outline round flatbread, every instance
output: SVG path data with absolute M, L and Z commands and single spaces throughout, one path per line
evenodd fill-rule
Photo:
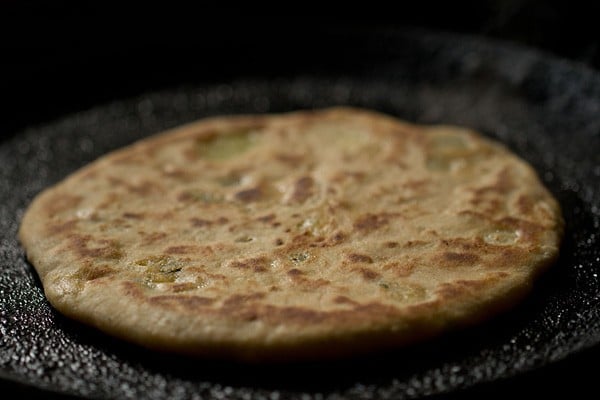
M 419 126 L 361 109 L 338 108 L 273 115 L 219 117 L 193 123 L 139 142 L 98 159 L 37 196 L 24 216 L 19 235 L 28 257 L 39 274 L 48 300 L 61 312 L 118 337 L 155 349 L 193 355 L 256 361 L 335 357 L 403 345 L 487 318 L 515 303 L 528 291 L 534 278 L 557 257 L 563 224 L 558 204 L 542 185 L 533 169 L 501 145 L 463 128 L 447 126 Z

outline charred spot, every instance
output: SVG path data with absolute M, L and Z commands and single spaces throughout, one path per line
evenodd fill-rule
M 143 240 L 142 244 L 147 245 L 154 243 L 163 239 L 167 236 L 167 234 L 163 232 L 151 232 L 153 233 L 144 234 Z
M 337 173 L 332 177 L 332 181 L 338 183 L 338 182 L 342 182 L 348 179 L 351 179 L 357 181 L 361 181 L 366 177 L 366 173 L 361 171 L 341 171 Z
M 257 310 L 253 310 L 249 309 L 250 310 L 242 310 L 237 312 L 237 317 L 245 321 L 250 322 L 255 321 L 259 319 L 259 314 Z
M 345 304 L 354 305 L 358 304 L 356 301 L 352 300 L 346 296 L 341 295 L 339 296 L 338 296 L 333 299 L 334 303 L 339 304 Z
M 138 213 L 126 212 L 122 214 L 122 216 L 123 218 L 132 219 L 138 220 L 143 219 L 144 215 L 143 213 Z
M 49 234 L 54 235 L 63 233 L 71 231 L 76 227 L 78 221 L 76 220 L 71 220 L 66 222 L 57 224 L 48 224 L 48 228 L 47 229 Z
M 253 293 L 241 295 L 233 295 L 229 297 L 224 301 L 223 306 L 227 308 L 235 308 L 246 305 L 247 303 L 256 301 L 264 299 L 267 294 L 258 292 L 257 293 Z
M 358 270 L 364 279 L 368 281 L 372 281 L 377 279 L 381 277 L 382 276 L 378 273 L 370 269 L 366 268 L 360 268 Z
M 294 269 L 291 269 L 286 272 L 289 276 L 296 277 L 301 276 L 305 274 L 304 272 L 296 268 L 292 268 Z
M 340 244 L 346 240 L 347 236 L 345 233 L 338 231 L 328 238 L 325 241 L 322 246 L 324 247 L 327 246 L 335 246 Z
M 346 256 L 346 259 L 353 263 L 373 263 L 373 259 L 370 256 L 362 254 L 355 253 L 351 253 Z
M 230 267 L 235 268 L 247 270 L 251 270 L 255 272 L 266 272 L 269 268 L 269 260 L 265 257 L 254 257 L 256 258 L 251 258 L 244 260 L 238 261 L 234 261 L 230 263 Z
M 274 241 L 274 243 L 276 246 L 280 246 L 284 244 L 284 241 L 282 239 L 278 238 Z
M 430 179 L 422 179 L 418 180 L 410 180 L 402 184 L 402 187 L 415 190 L 421 189 L 425 186 L 426 186 L 430 183 Z
M 445 262 L 443 263 L 451 266 L 466 265 L 477 263 L 481 259 L 478 255 L 471 253 L 446 252 L 445 252 L 442 255 L 442 260 Z
M 173 284 L 170 288 L 173 292 L 177 293 L 192 290 L 198 287 L 197 286 L 196 284 L 191 282 L 185 282 L 183 283 L 179 283 Z
M 291 200 L 298 203 L 302 203 L 308 199 L 313 193 L 314 181 L 311 177 L 306 176 L 302 177 L 295 182 Z
M 359 218 L 355 221 L 353 225 L 356 230 L 363 232 L 367 232 L 375 230 L 388 224 L 389 222 L 389 214 L 385 213 L 377 214 L 373 214 L 369 213 Z
M 121 282 L 123 292 L 128 296 L 132 297 L 136 299 L 145 299 L 145 297 L 144 293 L 137 283 L 135 283 L 130 281 L 123 281 L 125 282 Z
M 301 155 L 297 155 L 280 153 L 275 156 L 276 160 L 277 160 L 283 163 L 287 164 L 292 167 L 297 167 L 303 163 L 304 157 Z
M 395 248 L 400 244 L 397 242 L 393 241 L 389 241 L 384 243 L 384 246 L 388 248 Z
M 182 245 L 178 246 L 172 246 L 166 249 L 164 253 L 171 254 L 185 254 L 194 253 L 198 251 L 198 247 L 194 245 Z
M 188 202 L 193 201 L 194 197 L 191 193 L 187 192 L 182 192 L 177 196 L 177 200 L 181 202 Z
M 487 287 L 491 286 L 503 278 L 501 275 L 495 275 L 486 278 L 475 280 L 460 280 L 450 283 L 446 283 L 440 284 L 436 291 L 437 295 L 442 298 L 452 298 L 461 297 Z
M 276 215 L 272 213 L 261 217 L 256 218 L 257 221 L 267 223 L 275 221 Z
M 340 243 L 346 239 L 346 235 L 342 232 L 337 232 L 331 237 L 331 241 L 335 243 Z
M 212 225 L 212 221 L 205 219 L 204 219 L 193 217 L 194 218 L 190 218 L 190 220 L 191 224 L 195 227 L 206 227 Z
M 534 201 L 531 197 L 524 195 L 520 195 L 518 198 L 517 202 L 517 206 L 519 210 L 522 214 L 530 214 L 533 209 L 534 205 Z
M 411 275 L 415 267 L 415 263 L 405 262 L 391 262 L 384 265 L 383 269 L 387 271 L 390 270 L 398 277 L 406 277 Z
M 112 260 L 121 258 L 123 256 L 119 243 L 113 240 L 103 239 L 94 241 L 101 246 L 100 247 L 90 248 L 88 243 L 92 241 L 91 236 L 72 235 L 70 239 L 72 249 L 82 257 L 86 257 L 108 259 L 112 259 Z
M 235 194 L 235 198 L 238 200 L 246 203 L 253 202 L 260 200 L 262 196 L 262 191 L 261 189 L 257 187 L 258 188 L 253 188 L 245 190 L 240 191 Z

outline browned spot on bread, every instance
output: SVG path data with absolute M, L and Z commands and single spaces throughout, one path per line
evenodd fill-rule
M 300 276 L 305 274 L 304 272 L 296 268 L 292 268 L 286 272 L 289 276 L 294 277 Z
M 471 253 L 448 252 L 444 252 L 440 258 L 442 266 L 451 267 L 458 266 L 471 265 L 480 261 L 480 257 L 478 255 Z
M 393 241 L 389 241 L 384 243 L 384 246 L 388 248 L 394 248 L 398 246 L 398 242 Z
M 370 256 L 362 254 L 355 253 L 351 253 L 346 255 L 346 259 L 351 262 L 354 263 L 373 263 L 373 259 Z
M 347 239 L 347 235 L 342 232 L 338 231 L 329 237 L 324 239 L 323 244 L 322 242 L 321 247 L 329 247 L 338 245 L 342 243 Z
M 490 215 L 494 215 L 499 213 L 504 210 L 505 204 L 497 198 L 488 198 L 484 196 L 479 196 L 474 198 L 469 201 L 471 205 L 478 207 L 479 210 L 484 214 Z
M 43 207 L 47 215 L 52 216 L 68 210 L 72 210 L 74 208 L 83 200 L 81 196 L 58 194 L 53 196 L 52 196 L 45 202 Z
M 250 259 L 232 261 L 229 265 L 230 267 L 235 268 L 250 270 L 250 269 L 255 272 L 265 272 L 269 269 L 269 265 L 270 261 L 267 257 L 256 257 L 254 258 L 248 258 Z
M 274 244 L 277 246 L 283 245 L 284 243 L 284 241 L 282 239 L 278 238 L 276 240 L 275 238 Z
M 381 274 L 378 273 L 370 269 L 366 268 L 360 268 L 356 270 L 362 275 L 363 279 L 364 279 L 368 281 L 372 281 L 381 277 Z
M 331 178 L 332 182 L 339 183 L 343 182 L 349 179 L 357 181 L 361 181 L 366 177 L 366 173 L 362 171 L 342 171 L 338 172 Z
M 302 203 L 306 201 L 313 193 L 314 181 L 311 177 L 306 176 L 300 178 L 296 181 L 294 185 L 294 189 L 291 197 L 291 201 L 298 203 Z
M 320 278 L 318 279 L 308 279 L 303 276 L 292 276 L 294 283 L 305 291 L 312 291 L 319 290 L 331 284 L 332 283 L 328 280 Z
M 78 221 L 76 220 L 72 220 L 61 223 L 52 223 L 48 224 L 47 229 L 48 233 L 51 235 L 56 235 L 68 232 L 73 230 L 76 226 Z
M 122 214 L 123 219 L 124 218 L 131 219 L 135 219 L 137 220 L 145 218 L 143 213 L 138 213 L 126 212 Z
M 198 228 L 203 227 L 208 227 L 214 224 L 223 225 L 227 224 L 229 221 L 229 219 L 225 217 L 220 217 L 214 220 L 210 220 L 196 217 L 193 217 L 189 219 L 192 225 L 193 226 Z
M 246 203 L 259 201 L 263 195 L 262 190 L 258 187 L 254 188 L 240 191 L 235 194 L 235 198 L 238 200 Z
M 389 223 L 389 219 L 392 215 L 388 213 L 383 213 L 375 214 L 369 213 L 362 216 L 355 220 L 353 227 L 357 230 L 363 233 L 367 233 L 374 230 L 381 228 Z
M 297 167 L 302 164 L 303 160 L 304 160 L 304 156 L 284 153 L 280 153 L 275 156 L 276 160 L 277 160 L 283 163 L 287 164 L 292 167 Z
M 495 274 L 485 278 L 472 280 L 458 280 L 453 282 L 440 284 L 435 291 L 439 299 L 453 299 L 458 297 L 469 296 L 479 292 L 482 289 L 495 285 L 502 277 L 503 275 Z
M 198 253 L 200 249 L 198 246 L 192 245 L 181 245 L 177 246 L 174 246 L 168 247 L 165 251 L 166 254 L 183 254 Z
M 333 299 L 334 303 L 339 304 L 346 304 L 355 305 L 359 304 L 356 301 L 352 300 L 346 296 L 341 295 L 339 296 L 338 296 Z
M 415 190 L 421 190 L 431 182 L 431 180 L 429 179 L 421 179 L 417 180 L 409 180 L 405 182 L 401 185 L 403 188 Z
M 146 298 L 144 292 L 140 287 L 138 283 L 136 283 L 129 281 L 125 281 L 121 282 L 121 283 L 123 290 L 123 291 L 127 296 L 132 297 L 139 300 L 142 299 L 142 300 Z
M 406 248 L 414 248 L 421 247 L 430 243 L 420 240 L 409 240 L 408 242 L 404 243 L 403 247 Z
M 86 258 L 85 257 L 103 259 L 119 259 L 123 256 L 119 243 L 113 240 L 104 239 L 92 240 L 91 235 L 71 235 L 69 238 L 69 247 L 81 257 Z M 90 241 L 100 246 L 98 247 L 89 248 Z
M 505 247 L 494 255 L 492 263 L 489 264 L 499 268 L 510 268 L 514 266 L 514 265 L 518 265 L 527 261 L 527 259 L 531 257 L 531 255 L 527 250 L 516 247 Z
M 106 209 L 111 207 L 112 206 L 117 203 L 120 197 L 116 192 L 112 191 L 110 192 L 109 192 L 104 196 L 103 201 L 99 204 L 97 208 L 100 210 Z
M 192 217 L 194 218 L 190 218 L 190 220 L 191 224 L 195 227 L 203 227 L 212 225 L 212 221 L 205 219 L 198 218 L 196 217 Z
M 517 204 L 518 210 L 523 214 L 530 214 L 532 211 L 535 203 L 533 199 L 529 196 L 523 194 L 518 197 Z
M 192 290 L 197 288 L 198 286 L 197 284 L 190 282 L 186 282 L 182 283 L 176 283 L 171 286 L 171 290 L 176 293 Z
M 142 244 L 145 245 L 149 245 L 159 241 L 163 239 L 167 236 L 167 234 L 163 232 L 152 232 L 150 233 L 141 235 L 143 236 Z
M 233 295 L 227 298 L 223 303 L 223 307 L 228 310 L 234 308 L 243 307 L 248 305 L 248 303 L 254 303 L 265 298 L 267 294 L 259 292 L 255 292 L 257 293 L 252 293 L 240 295 Z
M 190 193 L 188 192 L 182 192 L 177 196 L 177 200 L 181 202 L 189 202 L 194 200 L 194 196 Z
M 396 261 L 385 264 L 383 268 L 385 270 L 391 270 L 396 276 L 401 277 L 406 277 L 411 275 L 416 266 L 414 262 L 399 262 Z
M 257 221 L 267 223 L 274 221 L 274 220 L 276 217 L 276 215 L 272 213 L 261 217 L 256 218 Z

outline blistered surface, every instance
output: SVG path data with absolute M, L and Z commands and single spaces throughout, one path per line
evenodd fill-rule
M 259 77 L 173 89 L 103 106 L 28 130 L 0 144 L 0 334 L 0 376 L 62 393 L 98 398 L 280 398 L 407 398 L 451 391 L 512 376 L 547 365 L 600 341 L 600 252 L 599 240 L 600 204 L 600 76 L 592 71 L 524 50 L 447 37 L 411 33 L 381 37 L 361 44 L 384 59 L 345 75 L 325 72 L 318 76 L 283 76 L 276 80 Z M 515 310 L 491 322 L 426 345 L 352 362 L 274 367 L 250 367 L 161 356 L 125 345 L 70 321 L 54 312 L 46 301 L 34 270 L 27 262 L 15 236 L 21 215 L 36 193 L 104 153 L 161 130 L 210 115 L 257 112 L 273 112 L 333 105 L 351 105 L 372 108 L 419 123 L 451 123 L 469 126 L 502 142 L 532 164 L 562 205 L 567 227 L 560 260 L 536 285 L 533 294 Z

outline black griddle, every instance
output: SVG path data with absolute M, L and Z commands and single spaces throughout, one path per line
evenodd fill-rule
M 566 381 L 568 393 L 594 388 L 593 377 L 581 363 L 600 353 L 600 163 L 600 74 L 582 65 L 567 62 L 527 48 L 470 37 L 413 30 L 393 31 L 383 30 L 364 35 L 338 35 L 332 43 L 352 43 L 352 53 L 341 54 L 323 68 L 263 70 L 259 61 L 249 61 L 250 68 L 229 66 L 228 73 L 209 75 L 195 81 L 101 105 L 25 129 L 0 143 L 0 376 L 0 388 L 36 398 L 120 398 L 170 399 L 198 398 L 217 399 L 380 399 L 521 394 L 557 393 Z M 449 123 L 469 126 L 507 145 L 534 166 L 543 181 L 560 201 L 566 222 L 566 233 L 559 262 L 540 278 L 530 296 L 513 310 L 487 322 L 411 348 L 344 361 L 286 365 L 252 366 L 190 359 L 153 353 L 118 341 L 57 314 L 46 301 L 34 268 L 27 262 L 16 238 L 19 221 L 28 204 L 38 192 L 103 154 L 164 129 L 211 115 L 275 112 L 324 107 L 335 105 L 367 107 L 420 123 Z

